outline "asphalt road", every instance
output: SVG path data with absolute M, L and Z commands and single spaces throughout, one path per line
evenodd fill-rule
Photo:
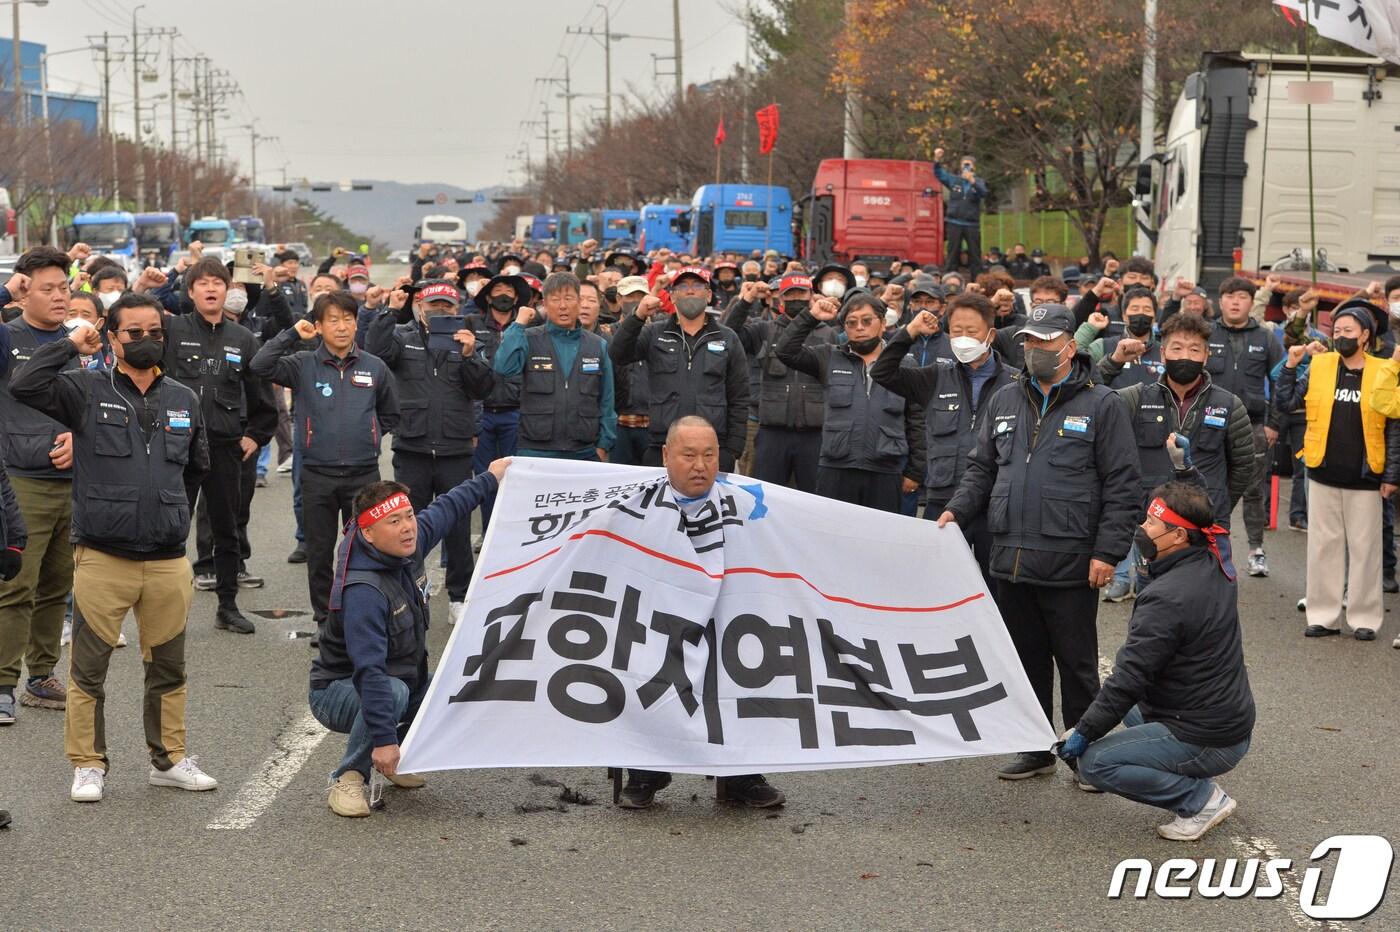
M 344 742 L 306 725 L 308 642 L 288 636 L 310 628 L 309 615 L 259 620 L 256 636 L 240 637 L 213 629 L 214 594 L 197 592 L 188 630 L 190 747 L 221 787 L 205 795 L 148 787 L 140 717 L 141 662 L 135 643 L 114 656 L 106 710 L 112 760 L 107 799 L 93 806 L 67 800 L 71 771 L 62 753 L 62 713 L 22 708 L 17 725 L 0 730 L 0 807 L 13 811 L 14 826 L 0 833 L 0 927 L 17 930 L 88 929 L 606 928 L 1272 930 L 1317 927 L 1298 910 L 1298 882 L 1313 846 L 1333 834 L 1400 836 L 1400 813 L 1393 804 L 1400 753 L 1395 737 L 1400 652 L 1391 648 L 1400 618 L 1389 618 L 1377 642 L 1305 641 L 1295 604 L 1303 585 L 1304 535 L 1281 530 L 1268 536 L 1272 578 L 1240 580 L 1240 600 L 1259 721 L 1250 755 L 1223 783 L 1241 804 L 1236 816 L 1197 845 L 1168 844 L 1152 832 L 1164 814 L 1117 798 L 1083 794 L 1061 773 L 1015 784 L 993 779 L 995 759 L 775 776 L 789 804 L 770 814 L 718 807 L 704 778 L 679 776 L 651 812 L 614 810 L 602 771 L 470 771 L 431 775 L 424 790 L 388 790 L 386 810 L 362 821 L 337 818 L 325 807 L 326 781 Z M 1279 898 L 1110 900 L 1105 893 L 1119 859 L 1290 857 L 1298 867 Z M 267 588 L 243 593 L 244 609 L 307 611 L 304 572 L 283 562 L 292 542 L 289 479 L 278 475 L 254 500 L 252 569 L 268 578 Z M 1123 637 L 1131 602 L 1099 613 L 1101 653 L 1110 658 Z M 1334 928 L 1396 928 L 1400 899 L 1393 891 L 1375 914 Z M 595 804 L 555 807 L 559 790 L 550 779 L 583 791 Z M 436 657 L 446 641 L 445 603 L 438 599 L 431 644 Z

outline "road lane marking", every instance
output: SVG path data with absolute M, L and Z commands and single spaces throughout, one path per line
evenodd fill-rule
M 206 828 L 210 830 L 244 830 L 252 826 L 261 815 L 272 805 L 279 792 L 292 781 L 316 748 L 329 733 L 308 710 L 287 725 L 274 739 L 275 750 L 262 764 L 254 775 L 245 782 L 234 799 Z

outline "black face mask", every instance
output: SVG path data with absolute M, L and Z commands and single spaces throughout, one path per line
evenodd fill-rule
M 1349 337 L 1333 337 L 1333 345 L 1336 351 L 1344 358 L 1349 358 L 1355 354 L 1360 347 L 1360 343 L 1357 338 Z
M 1153 325 L 1153 317 L 1149 315 L 1134 314 L 1126 317 L 1126 329 L 1128 333 L 1136 337 L 1142 337 L 1151 333 Z
M 1170 380 L 1180 385 L 1189 385 L 1194 383 L 1202 374 L 1204 367 L 1204 362 L 1185 358 L 1179 359 L 1165 360 L 1164 367 L 1167 375 Z
M 805 300 L 793 300 L 791 301 L 784 301 L 782 306 L 785 314 L 793 319 L 809 307 L 810 302 Z
M 881 345 L 881 339 L 878 335 L 867 339 L 859 340 L 849 340 L 848 344 L 854 352 L 863 356 L 868 354 Z
M 490 298 L 489 303 L 492 309 L 502 313 L 506 313 L 514 310 L 516 302 L 515 296 L 511 295 L 497 295 Z
M 124 354 L 122 360 L 123 364 L 130 368 L 140 370 L 148 370 L 158 365 L 163 357 L 164 347 L 163 341 L 153 339 L 148 336 L 140 339 L 123 344 Z
M 616 304 L 618 297 L 618 292 L 616 286 L 611 286 L 604 290 L 604 297 L 609 303 Z
M 1158 548 L 1155 537 L 1150 536 L 1142 526 L 1138 526 L 1134 533 L 1134 542 L 1137 547 L 1140 558 L 1143 562 L 1149 563 L 1158 559 Z M 1168 532 L 1158 536 L 1167 536 Z
M 718 280 L 715 287 L 719 290 L 727 292 L 733 292 L 736 288 L 736 282 L 734 279 Z
M 748 273 L 743 275 L 743 280 L 746 282 L 753 282 L 758 280 L 759 276 L 755 273 Z
M 623 275 L 625 277 L 631 274 L 633 265 L 630 261 L 616 260 L 614 265 Z
M 620 306 L 619 312 L 622 317 L 633 315 L 641 301 L 623 301 Z

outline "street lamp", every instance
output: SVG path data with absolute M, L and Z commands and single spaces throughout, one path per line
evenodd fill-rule
M 46 51 L 40 54 L 41 115 L 46 153 L 47 171 L 49 230 L 49 242 L 54 244 L 58 242 L 53 174 L 53 160 L 51 140 L 51 125 L 49 111 L 48 78 L 47 66 L 48 60 L 54 57 L 88 51 L 107 51 L 106 46 L 98 44 L 54 52 Z
M 12 34 L 13 98 L 15 106 L 15 121 L 17 126 L 22 126 L 26 122 L 25 115 L 27 102 L 21 101 L 22 81 L 20 19 L 19 6 L 25 3 L 39 7 L 47 6 L 48 0 L 3 0 L 12 6 Z M 15 163 L 15 190 L 12 202 L 18 206 L 21 198 L 21 185 L 23 177 L 23 161 L 24 145 L 19 145 L 16 150 Z M 16 211 L 17 224 L 16 251 L 21 251 L 27 233 L 27 225 L 24 211 Z

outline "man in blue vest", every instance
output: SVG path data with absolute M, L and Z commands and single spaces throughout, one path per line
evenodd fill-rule
M 521 307 L 515 322 L 506 328 L 493 365 L 497 374 L 504 377 L 522 376 L 517 456 L 605 461 L 616 439 L 613 369 L 605 340 L 579 326 L 580 281 L 570 272 L 555 272 L 543 283 L 542 292 L 546 321 L 543 327 L 530 327 L 535 319 L 535 308 Z
M 333 776 L 327 805 L 339 816 L 364 817 L 371 813 L 363 791 L 372 767 L 401 789 L 423 787 L 423 777 L 398 773 L 399 746 L 430 684 L 426 642 L 429 617 L 424 557 L 450 533 L 464 530 L 477 506 L 494 495 L 511 460 L 492 461 L 486 473 L 464 481 L 417 513 L 408 487 L 398 482 L 374 481 L 357 491 L 354 502 L 355 523 L 348 526 L 338 553 L 329 614 L 311 670 L 309 703 L 314 716 L 329 730 L 348 735 L 346 751 Z

